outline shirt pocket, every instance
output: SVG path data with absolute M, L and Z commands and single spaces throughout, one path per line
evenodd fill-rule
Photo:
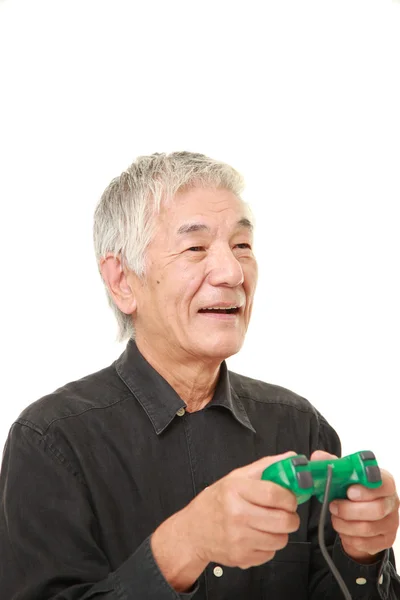
M 260 596 L 262 600 L 278 600 L 295 598 L 297 600 L 308 600 L 308 583 L 311 548 L 311 542 L 289 542 L 286 547 L 276 553 L 273 559 L 262 566 L 260 576 L 261 592 Z

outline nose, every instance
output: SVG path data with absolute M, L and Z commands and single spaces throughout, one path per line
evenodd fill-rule
M 226 248 L 219 247 L 213 254 L 212 259 L 210 256 L 211 263 L 208 278 L 210 284 L 214 286 L 224 285 L 226 286 L 235 287 L 244 283 L 244 276 L 242 267 L 230 247 Z

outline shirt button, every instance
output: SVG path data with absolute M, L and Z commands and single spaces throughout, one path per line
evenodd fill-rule
M 217 577 L 221 577 L 223 574 L 223 570 L 220 566 L 216 566 L 213 570 L 214 575 Z
M 184 415 L 185 414 L 185 410 L 183 407 L 181 408 L 177 411 L 176 415 L 180 417 Z
M 363 585 L 367 583 L 367 580 L 365 578 L 361 577 L 356 579 L 356 583 L 359 585 Z
M 378 582 L 380 584 L 384 583 L 383 582 L 383 574 L 382 574 L 379 579 Z

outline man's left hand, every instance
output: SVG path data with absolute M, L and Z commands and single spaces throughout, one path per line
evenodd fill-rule
M 331 513 L 333 527 L 340 536 L 343 548 L 347 555 L 356 561 L 365 564 L 374 562 L 378 559 L 381 552 L 393 545 L 399 525 L 399 501 L 393 476 L 381 468 L 382 484 L 379 488 L 371 489 L 358 484 L 352 485 L 347 490 L 348 499 L 340 499 L 332 501 L 329 506 Z M 327 460 L 338 457 L 323 451 L 318 450 L 311 455 L 310 460 Z

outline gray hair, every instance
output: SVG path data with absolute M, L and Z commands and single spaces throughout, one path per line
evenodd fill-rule
M 118 177 L 114 178 L 102 194 L 94 213 L 93 239 L 98 269 L 105 287 L 109 305 L 114 312 L 118 325 L 118 333 L 116 341 L 120 342 L 135 337 L 135 330 L 132 315 L 123 313 L 116 305 L 101 273 L 100 260 L 109 253 L 120 258 L 121 264 L 135 273 L 139 278 L 144 279 L 146 274 L 146 250 L 153 237 L 155 230 L 155 217 L 160 211 L 161 205 L 172 201 L 176 194 L 197 187 L 226 189 L 236 195 L 240 200 L 244 185 L 243 177 L 232 167 L 227 164 L 210 158 L 202 154 L 183 151 L 168 154 L 160 153 L 138 157 L 134 163 Z

